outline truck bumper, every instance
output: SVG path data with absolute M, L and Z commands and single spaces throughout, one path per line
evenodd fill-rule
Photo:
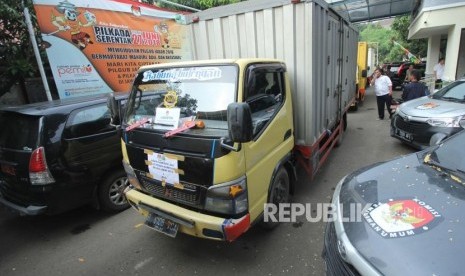
M 229 241 L 233 241 L 250 228 L 250 215 L 248 214 L 238 219 L 227 219 L 200 213 L 157 199 L 133 189 L 127 189 L 125 192 L 126 197 L 131 206 L 146 218 L 151 213 L 155 213 L 160 216 L 171 220 L 179 224 L 179 231 L 186 234 L 202 238 Z

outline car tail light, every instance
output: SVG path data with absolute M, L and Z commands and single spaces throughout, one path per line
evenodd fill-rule
M 31 184 L 36 185 L 44 185 L 56 182 L 48 169 L 46 161 L 44 147 L 40 147 L 35 150 L 32 153 L 29 164 L 29 175 Z

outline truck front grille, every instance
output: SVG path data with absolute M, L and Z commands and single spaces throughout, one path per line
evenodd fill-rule
M 143 175 L 140 175 L 139 178 L 141 181 L 141 183 L 148 193 L 149 192 L 152 196 L 170 201 L 180 203 L 199 208 L 202 204 L 202 196 L 204 193 L 204 189 L 201 187 L 193 185 L 189 185 L 189 188 L 180 189 L 173 187 L 168 184 L 164 186 L 162 184 L 160 181 L 149 178 Z

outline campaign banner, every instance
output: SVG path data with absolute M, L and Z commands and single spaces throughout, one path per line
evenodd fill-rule
M 186 60 L 191 60 L 190 43 L 187 38 L 187 26 L 182 24 L 185 18 L 183 14 L 134 1 L 124 0 L 103 0 L 99 1 L 83 0 L 33 0 L 35 11 L 46 50 L 60 98 L 65 98 L 111 92 L 125 92 L 129 91 L 137 70 L 144 65 Z

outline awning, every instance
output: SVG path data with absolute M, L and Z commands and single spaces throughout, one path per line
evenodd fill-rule
M 414 7 L 420 0 L 345 0 L 341 1 L 337 0 L 327 0 L 330 6 L 339 13 L 353 23 L 358 22 L 378 20 L 382 19 L 411 13 Z

